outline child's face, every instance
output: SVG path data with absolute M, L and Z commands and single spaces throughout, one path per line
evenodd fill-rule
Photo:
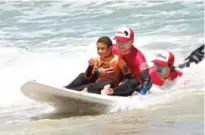
M 98 55 L 102 58 L 109 56 L 112 52 L 112 47 L 109 47 L 108 49 L 107 45 L 106 45 L 102 43 L 97 43 L 97 49 Z
M 167 66 L 163 66 L 156 63 L 154 63 L 154 65 L 156 69 L 158 75 L 162 78 L 167 78 L 169 76 L 170 72 L 170 68 Z

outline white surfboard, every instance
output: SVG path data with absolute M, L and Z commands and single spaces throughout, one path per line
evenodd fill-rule
M 54 106 L 58 109 L 62 109 L 68 111 L 66 112 L 75 113 L 104 113 L 108 111 L 112 106 L 116 104 L 119 97 L 107 96 L 89 93 L 81 92 L 64 88 L 59 88 L 51 86 L 37 82 L 33 81 L 29 81 L 27 82 L 21 86 L 21 90 L 23 94 L 33 100 L 40 102 L 46 103 Z

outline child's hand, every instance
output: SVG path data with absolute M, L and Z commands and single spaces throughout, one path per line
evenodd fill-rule
M 97 69 L 99 70 L 99 73 L 101 77 L 109 77 L 114 75 L 114 71 L 113 68 L 108 68 L 106 69 L 102 68 Z
M 90 66 L 94 66 L 95 62 L 95 61 L 92 57 L 88 62 L 88 63 Z

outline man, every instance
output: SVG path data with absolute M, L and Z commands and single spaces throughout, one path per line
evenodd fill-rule
M 103 94 L 110 95 L 116 95 L 127 96 L 131 95 L 134 91 L 138 91 L 140 94 L 145 95 L 150 89 L 152 85 L 151 78 L 149 74 L 149 68 L 145 58 L 142 52 L 133 45 L 134 39 L 134 31 L 130 28 L 126 27 L 122 27 L 117 30 L 115 38 L 116 42 L 116 43 L 113 47 L 113 52 L 120 57 L 126 62 L 128 66 L 131 70 L 133 76 L 128 79 L 122 80 L 122 83 L 118 86 L 112 89 L 108 88 L 110 87 L 105 87 L 105 88 L 102 92 Z

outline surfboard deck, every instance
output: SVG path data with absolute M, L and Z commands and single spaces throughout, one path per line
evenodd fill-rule
M 89 113 L 87 112 L 94 113 L 102 113 L 107 112 L 109 108 L 116 104 L 116 100 L 117 102 L 117 97 L 114 97 L 101 95 L 89 93 L 81 92 L 69 89 L 63 88 L 59 88 L 45 84 L 40 83 L 35 81 L 28 81 L 21 86 L 21 91 L 24 95 L 33 100 L 44 103 L 52 105 L 59 109 L 63 109 L 69 112 L 74 113 Z

